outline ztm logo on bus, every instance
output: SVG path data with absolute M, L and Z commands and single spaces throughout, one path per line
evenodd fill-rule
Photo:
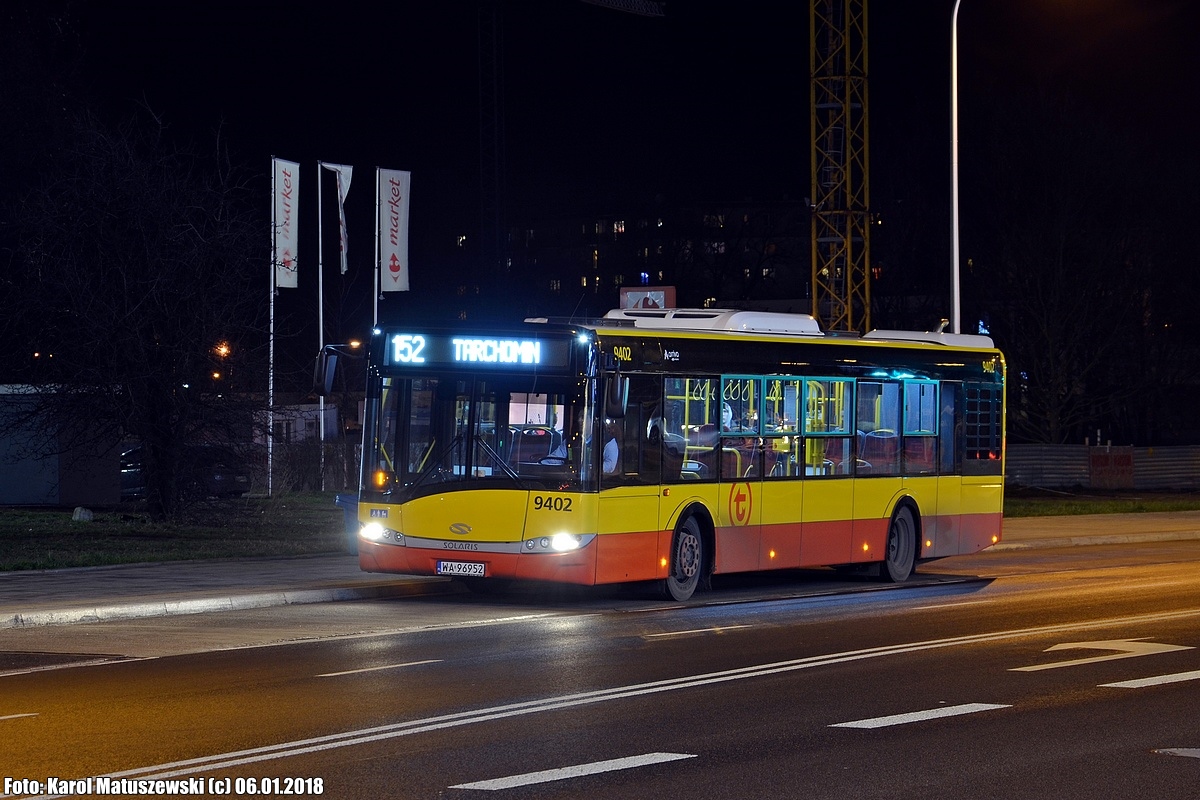
M 728 516 L 733 525 L 742 526 L 749 525 L 753 501 L 750 483 L 734 483 L 730 490 L 728 510 Z

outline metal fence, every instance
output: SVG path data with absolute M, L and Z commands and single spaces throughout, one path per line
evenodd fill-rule
M 1200 490 L 1200 446 L 1190 446 L 1142 448 L 1111 448 L 1080 445 L 1033 445 L 1011 444 L 1006 450 L 1006 482 L 1019 485 L 1051 488 L 1084 487 L 1129 488 L 1140 490 Z M 1131 463 L 1123 461 L 1120 470 L 1105 469 L 1102 476 L 1097 464 L 1109 464 L 1109 457 L 1114 450 L 1132 454 Z

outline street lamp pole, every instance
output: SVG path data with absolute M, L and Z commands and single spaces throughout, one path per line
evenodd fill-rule
M 958 66 L 957 21 L 961 0 L 955 0 L 952 17 L 951 46 L 951 136 L 952 250 L 952 332 L 956 334 L 961 333 L 959 217 L 959 207 L 958 104 Z

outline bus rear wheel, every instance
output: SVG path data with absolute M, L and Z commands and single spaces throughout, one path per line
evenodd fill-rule
M 916 550 L 916 526 L 912 510 L 906 506 L 901 506 L 894 513 L 889 525 L 885 558 L 881 566 L 880 577 L 887 581 L 900 583 L 908 579 L 914 567 Z
M 700 526 L 695 517 L 688 516 L 677 528 L 673 536 L 668 577 L 665 581 L 666 593 L 676 601 L 686 601 L 693 595 L 700 581 L 703 565 L 703 542 Z

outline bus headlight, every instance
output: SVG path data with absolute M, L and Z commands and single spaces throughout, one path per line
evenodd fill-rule
M 371 522 L 362 526 L 359 531 L 359 537 L 367 541 L 374 542 L 378 542 L 400 546 L 406 546 L 404 535 L 400 532 L 383 526 L 378 522 Z
M 558 533 L 553 536 L 551 540 L 551 548 L 558 552 L 564 552 L 578 549 L 581 545 L 581 537 L 577 535 L 562 533 Z
M 581 550 L 589 546 L 597 534 L 584 534 L 558 533 L 548 536 L 541 536 L 536 538 L 525 540 L 523 549 L 526 553 L 535 554 L 547 554 L 571 552 Z

